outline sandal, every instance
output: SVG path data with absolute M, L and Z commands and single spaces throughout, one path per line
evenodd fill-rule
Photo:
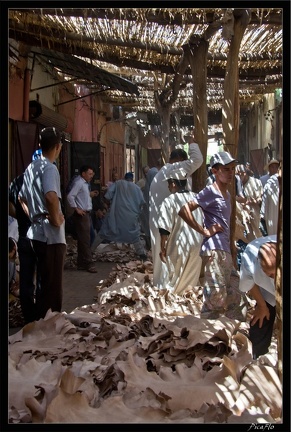
M 96 268 L 94 267 L 89 267 L 87 270 L 88 272 L 93 273 L 97 273 L 98 272 Z

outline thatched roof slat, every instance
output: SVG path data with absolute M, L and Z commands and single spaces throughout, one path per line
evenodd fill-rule
M 153 14 L 151 9 L 129 9 L 104 9 L 81 9 L 73 8 L 55 9 L 43 8 L 41 9 L 30 9 L 30 11 L 36 15 L 51 15 L 55 16 L 92 18 L 96 19 L 101 18 L 108 20 L 124 20 L 137 22 L 138 18 L 143 22 L 157 22 L 161 25 L 170 24 L 202 24 L 213 22 L 217 14 L 216 9 L 199 9 L 195 9 L 195 15 L 192 8 L 189 14 L 187 14 L 189 8 L 184 9 L 175 15 L 174 13 L 169 10 L 168 15 L 161 9 L 160 15 Z M 260 25 L 267 23 L 280 26 L 282 22 L 282 9 L 252 9 L 250 23 Z M 26 13 L 28 9 L 18 9 L 10 8 L 11 11 L 16 10 L 23 13 Z
M 151 109 L 155 109 L 153 99 L 153 75 L 161 90 L 167 81 L 167 89 L 173 80 L 187 44 L 198 43 L 201 38 L 209 41 L 207 68 L 207 96 L 209 107 L 219 104 L 223 93 L 223 83 L 229 48 L 229 32 L 225 33 L 225 26 L 231 26 L 233 15 L 243 14 L 245 9 L 197 8 L 87 8 L 82 9 L 62 8 L 51 9 L 43 8 L 19 9 L 9 8 L 9 36 L 32 47 L 50 48 L 58 52 L 71 55 L 114 74 L 127 78 L 139 86 L 140 93 L 145 95 L 142 100 L 150 101 Z M 273 86 L 282 86 L 283 35 L 282 28 L 283 8 L 248 8 L 250 19 L 243 37 L 239 54 L 239 87 L 246 90 L 251 95 L 257 94 L 260 98 Z M 193 89 L 191 70 L 190 65 L 186 70 L 180 83 L 180 91 L 177 103 L 183 109 L 187 110 L 192 97 Z M 113 89 L 110 93 L 118 105 L 122 105 L 123 93 L 117 96 Z M 86 85 L 93 88 L 95 84 L 85 77 L 79 78 Z M 136 97 L 135 104 L 140 106 L 140 101 Z M 163 75 L 167 79 L 162 83 Z M 244 97 L 241 91 L 240 98 Z

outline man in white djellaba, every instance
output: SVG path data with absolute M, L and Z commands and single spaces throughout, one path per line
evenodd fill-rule
M 199 285 L 199 280 L 202 262 L 200 255 L 200 251 L 203 238 L 203 235 L 190 227 L 178 214 L 180 210 L 187 202 L 195 197 L 195 193 L 186 189 L 187 181 L 187 173 L 182 169 L 174 170 L 168 171 L 167 180 L 168 187 L 171 195 L 162 202 L 160 209 L 158 223 L 161 240 L 160 253 L 160 259 L 167 265 L 168 271 L 168 281 L 165 287 L 175 294 L 182 295 L 185 291 L 190 290 Z M 200 207 L 193 211 L 194 217 L 201 226 L 203 223 L 203 213 Z
M 267 235 L 277 235 L 278 224 L 279 212 L 279 196 L 280 192 L 281 172 L 280 168 L 277 174 L 272 175 L 266 183 L 263 190 L 262 202 L 260 212 L 261 221 L 266 229 Z
M 177 146 L 170 154 L 169 162 L 164 165 L 158 172 L 153 179 L 150 187 L 149 208 L 149 222 L 151 242 L 151 247 L 153 266 L 153 285 L 160 289 L 162 289 L 168 282 L 168 270 L 166 264 L 161 260 L 159 255 L 160 251 L 160 237 L 158 223 L 159 213 L 160 207 L 164 199 L 170 195 L 167 183 L 163 180 L 167 179 L 168 171 L 174 169 L 182 169 L 188 174 L 187 185 L 187 189 L 191 191 L 192 189 L 192 180 L 191 175 L 202 165 L 203 157 L 201 152 L 197 143 L 194 142 L 189 144 L 189 159 L 187 154 L 184 150 L 182 145 Z

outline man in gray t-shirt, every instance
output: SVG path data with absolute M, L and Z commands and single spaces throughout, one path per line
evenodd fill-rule
M 44 318 L 48 310 L 57 311 L 61 312 L 62 305 L 63 277 L 63 269 L 66 252 L 65 221 L 60 202 L 61 197 L 60 184 L 60 176 L 57 168 L 54 162 L 58 157 L 62 148 L 61 135 L 54 127 L 43 128 L 40 134 L 40 145 L 42 150 L 42 154 L 41 158 L 31 162 L 25 171 L 23 180 L 23 184 L 19 194 L 19 198 L 22 205 L 31 222 L 31 225 L 27 233 L 27 237 L 32 240 L 32 245 L 36 255 L 37 261 L 37 272 L 40 279 L 40 283 L 36 291 L 36 309 L 37 319 Z

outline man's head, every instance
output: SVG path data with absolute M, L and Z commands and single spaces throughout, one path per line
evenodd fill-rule
M 170 167 L 172 168 L 168 168 L 163 181 L 167 180 L 168 184 L 168 188 L 172 194 L 180 190 L 185 188 L 187 184 L 187 172 L 182 168 L 174 168 Z
M 100 219 L 104 218 L 105 215 L 107 211 L 106 207 L 102 204 L 104 203 L 99 203 L 95 206 L 93 206 L 94 212 L 95 210 L 96 217 Z
M 275 279 L 276 269 L 276 256 L 277 244 L 273 242 L 267 242 L 262 245 L 261 246 L 258 252 L 258 259 L 260 263 L 261 267 L 265 274 L 271 278 Z
M 239 175 L 240 178 L 243 184 L 249 179 L 249 175 L 248 170 L 247 170 L 245 165 L 241 164 L 240 164 L 235 167 L 235 174 Z
M 93 167 L 88 165 L 85 165 L 81 166 L 79 171 L 81 176 L 86 182 L 90 183 L 94 176 L 95 172 Z
M 114 182 L 119 179 L 119 177 L 118 173 L 114 170 L 112 172 L 112 177 L 111 175 L 112 182 Z
M 187 155 L 186 151 L 181 148 L 176 148 L 171 152 L 169 160 L 169 163 L 173 163 L 181 161 L 186 160 L 188 159 L 188 155 Z
M 251 164 L 250 162 L 246 162 L 245 165 L 246 172 L 248 176 L 253 176 L 254 174 L 252 169 Z
M 163 165 L 162 160 L 162 158 L 160 158 L 157 160 L 156 167 L 159 171 L 160 169 Z
M 229 184 L 233 181 L 235 171 L 235 167 L 238 161 L 231 156 L 229 152 L 220 152 L 213 155 L 210 160 L 210 165 L 212 172 L 215 176 L 217 182 L 220 182 L 225 184 Z
M 187 182 L 187 180 L 183 180 L 173 179 L 172 178 L 167 180 L 168 184 L 168 188 L 171 193 L 174 193 L 181 190 L 186 188 Z
M 47 127 L 43 129 L 42 129 L 40 133 L 39 142 L 42 152 L 45 153 L 49 152 L 55 149 L 56 147 L 60 152 L 62 145 L 62 136 L 60 132 L 54 127 Z
M 133 182 L 133 180 L 134 176 L 132 172 L 127 172 L 124 177 L 125 180 Z
M 273 159 L 268 163 L 267 167 L 268 165 L 268 171 L 270 175 L 270 176 L 276 174 L 278 171 L 280 164 L 279 160 Z
M 150 167 L 147 165 L 145 165 L 145 167 L 144 165 L 142 169 L 144 177 L 146 177 L 148 170 L 149 172 Z

